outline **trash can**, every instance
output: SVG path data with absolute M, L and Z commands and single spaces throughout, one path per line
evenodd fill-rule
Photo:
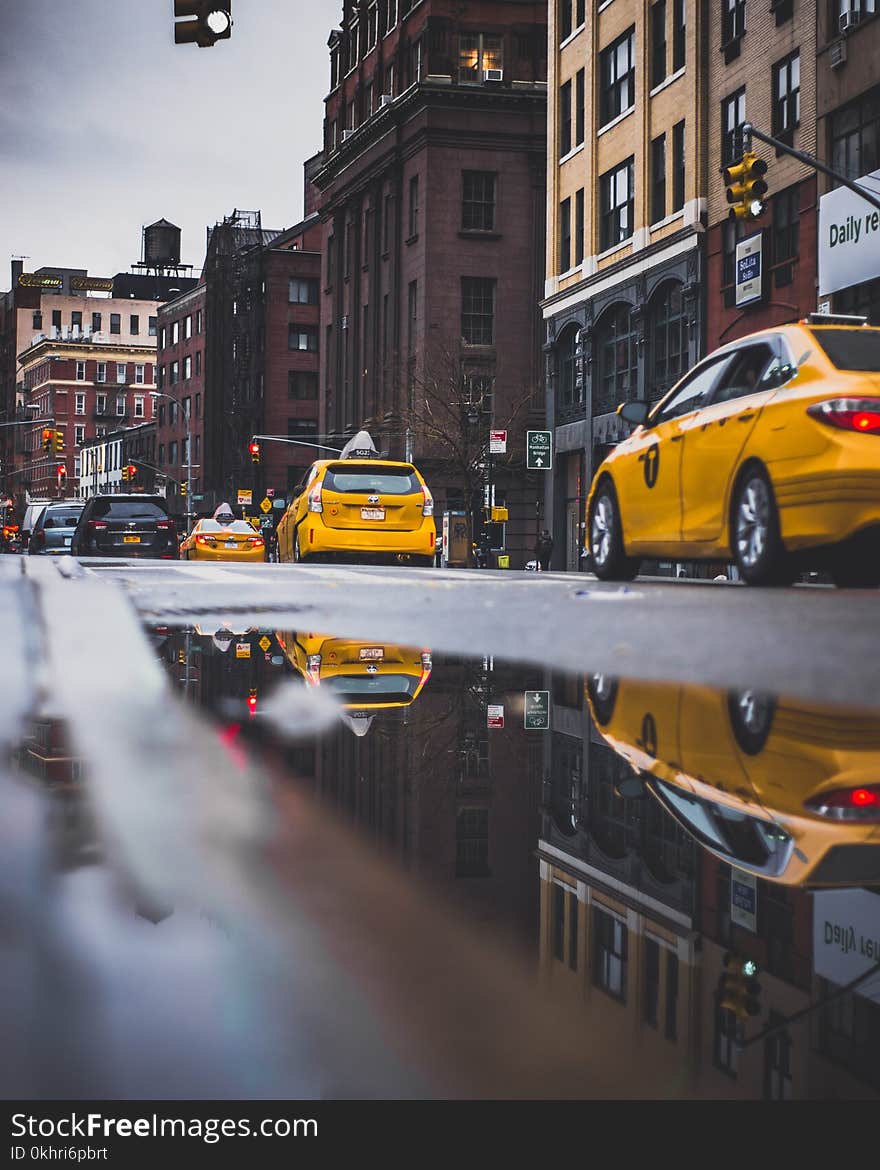
M 496 567 L 499 569 L 510 569 L 510 555 L 506 553 L 498 553 L 496 556 Z

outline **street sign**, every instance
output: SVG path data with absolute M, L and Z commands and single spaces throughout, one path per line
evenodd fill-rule
M 259 645 L 264 652 L 268 651 L 271 644 L 270 639 L 264 634 L 259 641 Z
M 763 234 L 760 232 L 736 243 L 735 252 L 735 306 L 746 305 L 762 299 L 763 293 L 762 260 L 762 242 Z
M 732 866 L 730 878 L 730 918 L 732 922 L 754 933 L 757 933 L 757 886 L 755 876 Z
M 237 496 L 237 503 L 240 505 L 252 505 L 252 490 L 246 489 L 238 489 Z
M 525 691 L 524 722 L 525 729 L 536 729 L 545 730 L 549 729 L 549 691 Z
M 526 469 L 545 470 L 552 470 L 552 435 L 550 431 L 527 431 Z
M 268 497 L 264 497 L 260 504 L 261 509 L 266 515 L 272 508 L 272 501 Z
M 236 658 L 251 658 L 251 647 L 249 642 L 237 642 L 235 648 L 236 654 Z
M 487 705 L 487 728 L 491 729 L 504 728 L 504 709 L 503 705 L 490 705 Z
M 505 454 L 507 450 L 507 430 L 490 430 L 490 454 Z

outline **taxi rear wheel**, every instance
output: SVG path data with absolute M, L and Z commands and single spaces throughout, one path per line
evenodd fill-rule
M 751 585 L 788 585 L 794 580 L 795 570 L 781 540 L 778 516 L 773 490 L 766 472 L 758 464 L 754 464 L 742 475 L 735 491 L 731 511 L 732 549 L 740 574 Z
M 610 479 L 604 479 L 598 488 L 590 509 L 590 546 L 593 568 L 597 577 L 603 580 L 632 580 L 638 573 L 640 562 L 636 559 L 627 557 L 624 552 L 619 505 L 614 487 Z

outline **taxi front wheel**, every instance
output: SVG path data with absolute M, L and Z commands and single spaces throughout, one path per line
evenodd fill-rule
M 624 550 L 619 506 L 613 483 L 606 478 L 598 487 L 590 508 L 590 549 L 594 571 L 600 580 L 632 580 L 638 573 L 640 563 L 637 559 L 626 557 Z
M 741 478 L 735 492 L 731 512 L 732 550 L 741 575 L 751 585 L 788 585 L 794 580 L 795 572 L 791 559 L 786 552 L 781 539 L 777 509 L 771 484 L 764 469 L 756 464 L 749 468 Z

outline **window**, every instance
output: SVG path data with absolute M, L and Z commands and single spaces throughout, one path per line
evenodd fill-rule
M 168 447 L 169 457 L 169 464 L 173 466 L 178 464 L 178 442 L 175 441 L 170 442 Z
M 306 371 L 288 370 L 288 398 L 303 400 L 313 400 L 318 398 L 318 373 Z
M 191 417 L 191 398 L 188 396 L 182 399 L 182 415 L 188 421 Z
M 409 181 L 409 238 L 412 239 L 416 237 L 418 233 L 419 186 L 419 179 L 418 175 L 413 175 Z
M 858 100 L 840 110 L 834 111 L 830 117 L 830 127 L 832 160 L 831 167 L 855 180 L 880 168 L 880 85 L 866 93 Z
M 202 330 L 202 312 L 200 309 L 196 311 L 196 316 L 195 331 L 197 335 L 201 334 Z
M 139 418 L 145 418 L 145 398 L 141 395 L 134 396 L 134 417 Z
M 82 328 L 82 311 L 71 311 L 71 326 L 74 331 L 79 332 Z
M 368 6 L 367 15 L 367 50 L 372 48 L 377 44 L 378 24 L 378 8 L 376 0 Z
M 126 413 L 126 395 L 116 395 L 116 415 L 120 417 L 124 416 Z
M 569 270 L 571 259 L 571 199 L 567 198 L 560 203 L 559 216 L 559 272 L 564 273 Z
M 774 266 L 774 280 L 777 288 L 790 283 L 793 277 L 792 266 L 799 254 L 799 215 L 800 187 L 796 184 L 772 197 L 772 210 L 773 220 L 771 234 L 772 262 Z
M 651 147 L 651 222 L 656 223 L 665 218 L 666 212 L 666 134 L 662 134 L 652 140 Z
M 722 101 L 721 106 L 721 156 L 722 166 L 730 165 L 742 154 L 742 147 L 741 128 L 746 119 L 745 104 L 746 91 L 744 86 Z
M 459 39 L 459 81 L 465 83 L 481 83 L 486 69 L 503 69 L 503 37 L 483 34 L 460 34 Z
M 477 808 L 459 808 L 456 817 L 456 877 L 481 877 L 490 876 L 489 861 L 489 810 Z
M 179 343 L 180 333 L 180 321 L 173 321 L 171 327 L 171 345 L 176 345 Z M 236 311 L 235 304 L 233 310 Z
M 411 84 L 418 83 L 421 79 L 423 40 L 421 38 L 411 45 L 410 54 L 410 80 Z
M 599 320 L 596 332 L 596 351 L 598 362 L 594 388 L 595 413 L 605 413 L 615 409 L 621 402 L 636 397 L 638 364 L 637 349 L 637 334 L 632 321 L 630 305 L 619 302 L 604 312 Z
M 398 0 L 387 0 L 387 13 L 384 25 L 386 32 L 390 30 L 396 25 L 397 19 L 397 10 Z
M 585 121 L 585 69 L 580 69 L 576 75 L 575 120 L 575 145 L 580 145 L 584 143 Z
M 634 233 L 634 159 L 631 157 L 616 168 L 604 174 L 600 179 L 600 222 L 599 227 L 600 251 L 605 251 L 626 240 Z
M 164 428 L 165 424 L 166 409 L 164 404 L 162 402 L 158 408 L 158 424 L 159 428 Z
M 98 362 L 96 369 L 96 382 L 101 383 L 106 382 L 106 377 L 107 369 L 106 362 Z
M 494 323 L 496 282 L 494 278 L 474 277 L 463 277 L 461 281 L 462 299 L 462 312 L 461 333 L 465 343 L 477 345 L 492 345 L 494 340 Z
M 408 353 L 411 354 L 415 351 L 415 340 L 417 328 L 418 294 L 418 281 L 411 281 L 408 285 L 407 316 L 407 341 Z
M 75 414 L 80 415 L 85 415 L 85 401 L 86 397 L 84 393 L 77 393 L 75 396 Z
M 289 324 L 288 349 L 311 352 L 318 352 L 318 338 L 317 327 Z
M 677 1038 L 678 972 L 678 957 L 676 952 L 672 950 L 667 950 L 666 959 L 666 989 L 665 1038 L 673 1043 Z
M 102 327 L 102 314 L 99 312 L 92 312 L 92 332 L 100 332 Z
M 720 374 L 726 367 L 729 361 L 728 354 L 714 359 L 710 359 L 698 366 L 659 411 L 652 416 L 652 424 L 656 425 L 699 409 L 707 400 Z
M 135 336 L 139 335 L 139 315 L 135 314 L 130 314 L 130 335 Z
M 116 363 L 116 382 L 119 384 L 125 384 L 127 380 L 127 368 L 126 363 Z
M 645 963 L 644 970 L 645 978 L 643 1012 L 644 1021 L 655 1029 L 658 1025 L 660 946 L 656 940 L 646 936 L 644 942 L 644 955 Z
M 799 52 L 796 51 L 773 66 L 773 136 L 790 138 L 799 124 L 800 114 L 800 91 Z
M 145 380 L 145 368 L 144 364 L 135 364 L 135 384 L 143 384 Z
M 190 379 L 192 375 L 192 355 L 185 355 L 183 362 L 183 378 L 185 381 Z
M 76 369 L 75 376 L 77 381 L 84 381 L 86 377 L 86 365 L 85 361 L 76 361 Z
M 197 418 L 201 417 L 201 393 L 196 393 L 195 398 L 195 417 Z
M 121 334 L 121 315 L 118 313 L 110 313 L 110 334 Z
M 739 1050 L 745 1035 L 744 1024 L 737 1020 L 733 1012 L 720 1006 L 720 997 L 716 997 L 714 1028 L 714 1065 L 735 1079 L 737 1072 Z
M 560 88 L 559 120 L 560 132 L 559 155 L 564 158 L 570 151 L 572 147 L 572 134 L 571 119 L 572 109 L 571 105 L 572 91 L 572 83 L 569 79 Z
M 575 249 L 574 262 L 575 266 L 582 265 L 584 258 L 584 189 L 580 188 L 576 193 L 575 200 L 575 221 L 574 225 L 575 239 Z
M 585 24 L 585 9 L 586 5 L 585 0 L 576 0 L 576 10 L 575 27 L 579 28 Z
M 561 962 L 564 962 L 565 952 L 564 944 L 565 938 L 565 888 L 555 881 L 552 886 L 553 896 L 553 911 L 552 915 L 553 933 L 553 953 L 555 958 Z
M 176 385 L 179 381 L 179 361 L 175 360 L 170 363 L 169 372 L 169 385 Z
M 165 444 L 159 444 L 158 449 L 158 464 L 162 467 L 165 463 Z
M 289 303 L 318 304 L 318 281 L 314 279 L 290 278 L 289 283 Z
M 184 323 L 184 339 L 190 339 L 192 335 L 192 315 L 186 315 Z
M 635 34 L 634 26 L 600 53 L 600 125 L 606 124 L 633 106 L 635 101 L 635 57 L 634 48 Z
M 774 1035 L 768 1036 L 764 1042 L 764 1098 L 770 1100 L 788 1100 L 792 1098 L 791 1035 L 787 1030 L 781 1030 Z M 768 1028 L 778 1027 L 784 1023 L 784 1017 L 777 1012 L 770 1011 L 767 1023 Z
M 672 174 L 673 180 L 672 203 L 671 211 L 674 213 L 684 208 L 685 198 L 685 121 L 683 120 L 674 125 L 673 129 L 672 150 Z
M 78 447 L 84 443 L 85 439 L 85 432 L 86 430 L 85 425 L 75 425 L 74 430 L 74 445 Z
M 159 344 L 159 348 L 163 349 L 166 348 L 166 327 L 163 325 L 161 329 L 160 339 Z
M 568 905 L 568 963 L 571 970 L 576 971 L 578 963 L 578 899 L 575 893 L 569 891 L 567 895 Z
M 462 171 L 463 185 L 462 212 L 462 229 L 473 231 L 493 231 L 495 227 L 496 177 L 495 172 L 473 171 Z
M 153 316 L 148 316 L 148 335 L 155 337 L 157 334 L 157 317 Z
M 618 919 L 593 905 L 593 984 L 624 1003 L 626 1000 L 627 960 L 627 926 Z
M 649 400 L 658 398 L 672 387 L 686 371 L 688 360 L 688 321 L 683 309 L 681 287 L 679 281 L 666 281 L 652 297 L 649 307 L 649 358 L 647 370 L 647 396 Z
M 875 1058 L 880 1042 L 880 1005 L 855 991 L 840 993 L 841 987 L 822 978 L 818 998 L 822 1006 L 818 1014 L 818 1049 L 828 1058 L 847 1069 L 874 1088 L 880 1088 L 880 1066 Z
M 202 365 L 202 354 L 200 350 L 195 352 L 195 364 L 194 371 L 196 376 L 200 376 Z
M 667 74 L 666 9 L 666 0 L 659 0 L 651 6 L 651 76 L 650 84 L 653 89 L 664 80 Z
M 389 62 L 385 69 L 384 92 L 393 97 L 394 95 L 394 90 L 395 70 L 393 62 Z
M 42 330 L 42 313 L 36 310 L 32 315 L 32 328 L 35 330 Z
M 746 0 L 722 0 L 722 47 L 728 46 L 732 42 L 742 37 L 746 29 Z
M 673 73 L 677 72 L 685 66 L 686 60 L 686 0 L 674 0 L 673 7 L 673 61 L 672 65 Z
M 61 310 L 52 310 L 52 324 L 53 328 L 61 328 L 62 321 L 62 317 Z

